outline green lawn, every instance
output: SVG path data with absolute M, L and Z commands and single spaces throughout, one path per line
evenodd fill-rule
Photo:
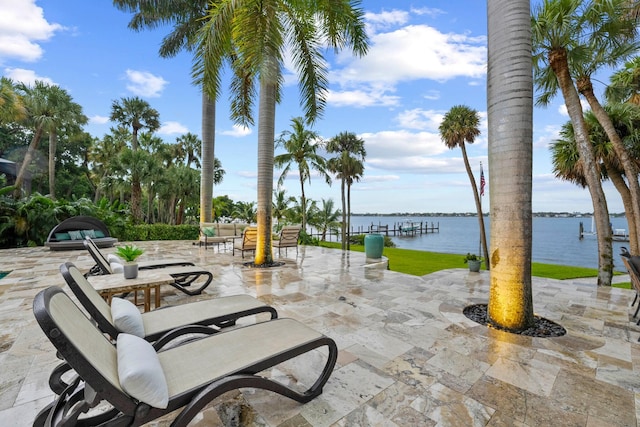
M 467 265 L 463 263 L 464 254 L 451 254 L 385 247 L 383 254 L 389 261 L 389 270 L 420 276 L 435 272 L 444 269 L 463 268 Z M 552 264 L 532 263 L 532 275 L 534 276 L 561 280 L 597 276 L 597 269 L 580 267 L 566 266 Z M 340 243 L 332 242 L 322 242 L 320 246 L 340 249 Z M 364 246 L 352 245 L 351 251 L 364 252 Z M 624 283 L 613 286 L 631 289 L 630 283 Z

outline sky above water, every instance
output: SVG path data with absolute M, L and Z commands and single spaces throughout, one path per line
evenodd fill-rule
M 367 56 L 358 59 L 346 51 L 336 55 L 328 51 L 330 89 L 323 117 L 311 128 L 327 140 L 343 131 L 354 132 L 364 140 L 367 153 L 363 178 L 352 186 L 352 212 L 475 212 L 473 196 L 459 149 L 449 150 L 439 138 L 438 127 L 445 113 L 454 105 L 464 104 L 480 112 L 482 134 L 466 148 L 478 182 L 481 162 L 487 183 L 483 204 L 488 211 L 490 187 L 487 160 L 486 83 L 486 2 L 477 0 L 433 1 L 424 2 L 363 0 L 362 4 L 371 45 Z M 85 130 L 101 139 L 115 124 L 108 120 L 112 102 L 125 97 L 140 96 L 159 112 L 162 126 L 157 134 L 170 144 L 187 132 L 201 135 L 201 100 L 199 88 L 193 84 L 191 75 L 192 53 L 184 52 L 169 60 L 158 56 L 158 48 L 169 27 L 137 33 L 126 28 L 131 16 L 118 10 L 108 0 L 0 0 L 0 68 L 4 76 L 30 84 L 39 79 L 66 89 L 91 120 Z M 593 210 L 588 191 L 554 178 L 549 147 L 568 118 L 560 96 L 547 107 L 534 109 L 533 168 L 533 211 L 589 212 Z M 217 104 L 215 152 L 226 172 L 223 182 L 214 188 L 214 196 L 226 195 L 235 201 L 256 202 L 257 127 L 239 128 L 229 117 L 228 73 L 223 80 L 223 92 Z M 276 110 L 276 136 L 290 128 L 291 118 L 303 115 L 295 72 L 287 60 L 283 96 Z M 331 199 L 340 205 L 340 182 L 329 186 L 315 174 L 305 188 L 306 197 L 316 200 Z M 623 212 L 620 197 L 610 184 L 604 184 L 610 212 Z M 283 186 L 288 195 L 300 197 L 298 174 L 290 173 Z M 598 94 L 605 88 L 601 83 L 595 83 Z M 608 75 L 598 79 L 607 82 Z

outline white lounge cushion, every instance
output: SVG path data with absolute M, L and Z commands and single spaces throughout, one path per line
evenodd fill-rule
M 116 263 L 123 264 L 124 262 L 121 258 L 114 254 L 107 254 L 107 259 L 109 263 Z
M 114 297 L 111 303 L 111 310 L 112 320 L 114 325 L 118 331 L 144 338 L 146 334 L 145 333 L 144 326 L 141 314 L 138 308 L 130 302 L 122 298 Z
M 168 388 L 163 369 L 156 353 L 151 344 L 143 339 L 133 335 L 122 333 L 117 336 L 118 375 L 121 386 L 126 393 L 138 400 L 156 408 L 165 409 L 168 404 Z
M 117 262 L 110 262 L 110 266 L 112 271 L 112 273 L 123 273 L 124 269 L 122 264 Z

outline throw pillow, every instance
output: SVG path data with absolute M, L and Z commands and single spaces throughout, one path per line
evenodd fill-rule
M 64 232 L 66 233 L 56 233 L 54 234 L 57 241 L 60 241 L 71 240 L 69 233 Z
M 95 238 L 102 238 L 106 237 L 104 233 L 100 230 L 94 230 Z
M 204 228 L 203 229 L 203 233 L 208 237 L 215 237 L 215 228 L 213 227 L 206 227 Z
M 94 230 L 81 230 L 81 233 L 83 237 L 96 238 L 96 234 L 95 234 Z
M 114 254 L 107 254 L 107 259 L 109 263 L 117 263 L 124 264 L 124 262 L 121 258 Z
M 165 409 L 168 404 L 168 388 L 163 370 L 157 355 L 151 344 L 143 339 L 133 335 L 122 333 L 117 338 L 118 375 L 120 384 L 125 392 L 139 401 L 146 403 L 156 408 Z
M 116 297 L 112 299 L 111 308 L 112 321 L 116 328 L 121 332 L 135 335 L 144 339 L 145 334 L 143 322 L 141 314 L 137 307 L 130 302 L 124 299 Z
M 72 241 L 73 240 L 83 240 L 83 237 L 81 231 L 69 231 L 68 233 Z
M 114 262 L 110 262 L 110 267 L 112 271 L 112 274 L 119 273 L 124 273 L 123 263 Z

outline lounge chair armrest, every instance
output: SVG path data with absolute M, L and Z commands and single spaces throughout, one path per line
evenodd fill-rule
M 212 335 L 221 331 L 212 325 L 208 326 L 202 325 L 187 325 L 172 330 L 168 332 L 161 337 L 153 343 L 153 347 L 156 351 L 160 351 L 164 346 L 175 339 L 187 334 L 195 334 Z

